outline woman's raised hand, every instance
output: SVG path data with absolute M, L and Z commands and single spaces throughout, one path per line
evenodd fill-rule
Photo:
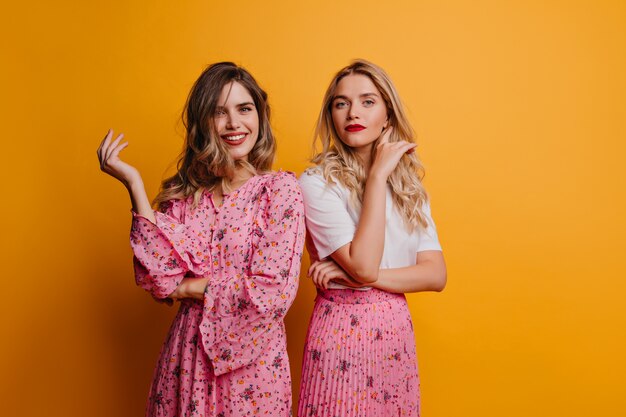
M 128 146 L 128 142 L 122 142 L 124 135 L 120 134 L 112 141 L 114 133 L 110 129 L 101 143 L 97 151 L 98 158 L 100 163 L 100 169 L 104 172 L 119 180 L 129 189 L 133 183 L 141 181 L 141 177 L 137 169 L 130 165 L 120 159 L 119 155 L 122 150 Z
M 376 147 L 376 154 L 369 173 L 370 176 L 378 176 L 382 179 L 386 180 L 396 167 L 403 155 L 411 153 L 417 145 L 414 143 L 405 141 L 389 142 L 389 139 L 393 128 L 389 127 L 383 131 Z

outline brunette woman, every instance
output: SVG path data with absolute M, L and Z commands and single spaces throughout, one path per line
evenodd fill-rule
M 146 412 L 146 416 L 288 416 L 291 412 L 291 383 L 283 319 L 296 294 L 305 229 L 301 192 L 293 173 L 270 171 L 275 152 L 275 140 L 269 123 L 270 111 L 266 94 L 246 70 L 225 61 L 208 67 L 196 82 L 189 95 L 184 116 L 186 138 L 176 174 L 163 182 L 161 190 L 154 203 L 158 210 L 152 211 L 139 172 L 120 158 L 119 153 L 127 145 L 110 130 L 97 151 L 102 170 L 122 182 L 129 191 L 133 209 L 131 237 L 137 283 L 158 300 L 180 301 L 180 307 L 164 344 L 155 370 Z

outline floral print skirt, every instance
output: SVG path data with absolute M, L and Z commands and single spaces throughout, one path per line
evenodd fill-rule
M 308 331 L 304 354 L 298 412 L 298 417 L 330 417 L 419 416 L 419 381 L 413 328 L 405 294 L 395 294 L 375 289 L 365 291 L 343 290 L 319 290 Z
M 255 362 L 227 373 L 216 376 L 201 343 L 199 327 L 202 317 L 202 303 L 195 300 L 187 299 L 181 302 L 180 308 L 163 346 L 155 371 L 146 410 L 146 417 L 218 417 L 241 416 L 267 416 L 286 417 L 291 415 L 291 382 L 284 327 L 276 332 L 276 337 L 271 346 L 267 346 Z

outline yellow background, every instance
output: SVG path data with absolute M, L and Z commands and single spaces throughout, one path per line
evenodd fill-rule
M 0 403 L 5 416 L 142 416 L 152 370 L 175 309 L 158 304 L 134 285 L 128 240 L 129 204 L 123 186 L 99 172 L 95 152 L 108 127 L 124 131 L 132 144 L 123 154 L 140 169 L 152 197 L 181 147 L 180 112 L 192 83 L 208 63 L 230 59 L 248 68 L 270 94 L 279 146 L 276 166 L 300 173 L 306 165 L 313 126 L 324 91 L 334 72 L 358 56 L 382 65 L 395 81 L 416 128 L 435 218 L 448 264 L 449 285 L 443 293 L 408 295 L 415 326 L 423 394 L 424 417 L 623 416 L 626 406 L 624 377 L 626 373 L 625 156 L 626 146 L 626 4 L 622 1 L 373 1 L 111 1 L 32 2 L 4 7 L 0 28 L 2 109 L 2 281 L 0 365 Z M 303 340 L 315 293 L 306 277 L 287 321 L 296 399 Z

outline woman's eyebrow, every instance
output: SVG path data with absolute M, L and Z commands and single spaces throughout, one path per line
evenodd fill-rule
M 236 104 L 235 107 L 253 106 L 255 106 L 256 105 L 252 102 L 244 102 L 242 103 Z M 227 107 L 220 105 L 218 105 L 217 107 L 216 105 L 216 109 L 221 110 L 223 110 Z
M 368 97 L 372 96 L 375 97 L 379 97 L 379 95 L 373 92 L 367 92 L 369 93 L 364 93 L 359 95 L 360 98 Z M 340 99 L 349 100 L 348 97 L 347 97 L 343 95 L 338 95 L 333 97 L 333 101 Z

